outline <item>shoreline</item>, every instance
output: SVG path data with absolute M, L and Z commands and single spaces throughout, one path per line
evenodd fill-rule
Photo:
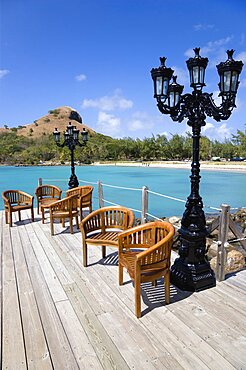
M 191 169 L 191 161 L 184 162 L 182 161 L 164 161 L 142 162 L 121 162 L 94 162 L 91 166 L 116 166 L 135 167 L 139 167 L 166 168 L 187 169 Z M 214 163 L 208 162 L 200 162 L 200 169 L 202 170 L 223 171 L 244 172 L 246 173 L 246 161 L 239 164 L 228 162 L 218 162 Z
M 82 164 L 75 163 L 76 166 L 108 166 L 131 167 L 141 167 L 145 168 L 149 167 L 154 168 L 165 168 L 186 169 L 191 170 L 191 161 L 145 161 L 141 162 L 133 161 L 113 161 L 107 162 L 99 161 L 89 164 Z M 232 162 L 216 162 L 200 161 L 200 170 L 219 171 L 223 171 L 227 172 L 229 171 L 242 173 L 246 173 L 246 162 L 238 162 L 240 163 Z M 40 164 L 34 165 L 18 164 L 16 165 L 0 164 L 1 167 L 9 166 L 10 167 L 37 167 L 60 166 L 70 166 L 69 162 L 62 164 L 55 162 L 48 162 Z

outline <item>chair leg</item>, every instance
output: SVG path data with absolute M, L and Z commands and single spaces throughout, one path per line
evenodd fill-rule
M 79 223 L 78 216 L 75 216 L 76 222 L 76 226 L 78 230 L 79 228 Z
M 33 223 L 34 221 L 34 210 L 32 206 L 31 211 L 31 217 Z
M 87 246 L 86 242 L 83 241 L 82 249 L 83 255 L 83 266 L 86 267 L 87 267 Z
M 21 213 L 19 209 L 18 214 L 19 221 L 21 221 Z
M 137 265 L 135 273 L 134 287 L 135 285 L 135 313 L 137 318 L 140 318 L 141 316 L 141 286 L 140 273 L 140 269 Z
M 44 208 L 41 208 L 42 218 L 42 222 L 44 225 Z
M 157 280 L 153 280 L 155 281 L 152 281 L 152 286 L 155 287 L 157 286 Z
M 165 303 L 168 304 L 170 303 L 170 271 L 164 276 L 165 292 Z
M 62 227 L 65 227 L 65 218 L 62 218 L 61 221 L 62 223 Z
M 54 234 L 54 228 L 53 219 L 54 218 L 50 217 L 50 221 L 51 233 L 52 237 Z
M 106 256 L 106 247 L 104 244 L 102 247 L 102 258 L 105 258 Z
M 119 261 L 118 266 L 118 271 L 119 285 L 123 285 L 123 267 Z
M 10 210 L 9 215 L 9 222 L 11 228 L 12 226 L 12 213 Z
M 8 223 L 8 213 L 9 212 L 5 211 L 5 221 L 7 225 Z
M 39 214 L 39 202 L 37 200 L 37 214 Z
M 73 233 L 73 217 L 69 217 L 70 232 L 72 235 Z

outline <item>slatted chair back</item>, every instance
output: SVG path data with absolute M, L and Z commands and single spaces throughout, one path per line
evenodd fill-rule
M 19 190 L 7 190 L 3 192 L 2 193 L 2 197 L 4 201 L 5 215 L 6 223 L 8 223 L 8 214 L 9 216 L 9 222 L 11 227 L 12 225 L 12 213 L 18 211 L 19 218 L 19 222 L 21 220 L 21 216 L 20 211 L 26 209 L 31 209 L 31 217 L 33 222 L 34 220 L 33 202 L 33 198 L 34 197 L 29 194 Z
M 53 203 L 49 206 L 50 213 L 51 233 L 53 236 L 54 234 L 54 219 L 58 218 L 58 219 L 62 220 L 63 226 L 65 225 L 65 219 L 69 219 L 70 227 L 70 232 L 73 233 L 73 229 L 72 222 L 74 216 L 76 218 L 76 222 L 77 228 L 79 228 L 78 219 L 77 198 L 76 194 L 71 196 L 67 197 L 57 201 Z
M 157 280 L 163 276 L 164 276 L 165 286 L 165 297 L 166 303 L 170 303 L 170 269 L 171 249 L 173 241 L 174 229 L 172 225 L 168 222 L 154 221 L 125 231 L 118 236 L 119 252 L 119 284 L 123 285 L 123 267 L 125 267 L 134 283 L 135 291 L 135 310 L 137 318 L 141 316 L 140 284 L 146 282 L 151 282 L 155 285 Z
M 104 207 L 99 209 L 92 212 L 82 220 L 80 224 L 80 228 L 82 235 L 83 257 L 83 263 L 86 268 L 87 264 L 87 244 L 93 245 L 97 245 L 102 247 L 102 257 L 104 258 L 106 255 L 106 246 L 111 246 L 118 247 L 118 234 L 123 231 L 133 226 L 134 220 L 134 213 L 130 209 L 123 207 L 118 206 L 116 207 Z
M 39 211 L 40 205 L 45 205 L 49 206 L 51 202 L 53 202 L 61 199 L 62 190 L 58 187 L 53 185 L 44 184 L 36 188 L 35 192 L 37 199 L 37 209 L 39 214 Z
M 80 218 L 82 221 L 83 216 L 82 211 L 83 208 L 89 208 L 89 211 L 91 214 L 92 210 L 92 193 L 94 189 L 92 186 L 87 185 L 85 186 L 81 186 L 71 189 L 67 190 L 66 195 L 67 196 L 73 195 L 77 195 L 78 203 L 78 207 L 80 211 Z

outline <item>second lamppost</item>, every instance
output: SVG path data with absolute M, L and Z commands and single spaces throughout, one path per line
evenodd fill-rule
M 64 147 L 66 146 L 70 150 L 71 162 L 71 174 L 70 179 L 68 184 L 69 188 L 69 189 L 74 188 L 79 186 L 79 183 L 77 177 L 75 173 L 74 152 L 75 149 L 77 145 L 81 147 L 86 145 L 86 144 L 88 140 L 88 132 L 84 127 L 81 133 L 82 138 L 82 142 L 79 141 L 79 135 L 80 131 L 74 126 L 69 121 L 69 125 L 68 125 L 66 130 L 64 133 L 64 140 L 61 144 L 60 139 L 60 133 L 56 127 L 53 133 L 53 134 L 56 145 L 60 147 Z
M 186 208 L 181 221 L 181 227 L 179 231 L 181 243 L 179 250 L 179 258 L 177 258 L 171 268 L 171 279 L 172 283 L 183 290 L 194 291 L 198 291 L 215 286 L 216 283 L 215 276 L 206 257 L 206 236 L 208 235 L 202 199 L 199 193 L 200 174 L 199 151 L 201 129 L 205 124 L 206 115 L 213 117 L 216 121 L 225 120 L 229 118 L 235 105 L 235 100 L 239 82 L 239 78 L 243 65 L 242 61 L 235 61 L 233 58 L 233 50 L 227 50 L 228 58 L 225 62 L 221 62 L 217 67 L 220 78 L 219 86 L 222 99 L 221 105 L 217 107 L 212 98 L 212 94 L 201 92 L 205 85 L 204 81 L 205 71 L 209 59 L 199 56 L 200 48 L 194 48 L 195 56 L 187 60 L 187 65 L 190 75 L 190 85 L 193 89 L 192 93 L 182 94 L 184 86 L 178 84 L 171 68 L 167 68 L 165 65 L 166 58 L 160 58 L 161 63 L 160 67 L 151 69 L 151 73 L 154 84 L 154 96 L 157 101 L 157 106 L 161 113 L 170 115 L 173 121 L 183 122 L 184 117 L 188 119 L 187 123 L 192 129 L 193 149 L 192 153 L 191 176 L 191 191 L 186 203 Z

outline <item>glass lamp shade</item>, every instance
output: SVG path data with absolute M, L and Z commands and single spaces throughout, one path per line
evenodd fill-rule
M 56 127 L 53 133 L 53 136 L 56 143 L 58 143 L 60 140 L 60 133 Z
M 75 128 L 77 127 L 75 126 L 74 125 L 73 132 L 73 136 L 74 140 L 78 140 L 79 136 L 79 130 Z
M 70 135 L 69 135 L 68 131 L 65 131 L 64 134 L 64 140 L 67 141 L 68 140 Z
M 73 135 L 73 129 L 74 127 L 71 123 L 70 121 L 69 124 L 67 127 L 67 131 L 69 135 Z
M 242 70 L 243 65 L 242 61 L 234 61 L 233 56 L 234 50 L 227 50 L 228 59 L 224 62 L 221 62 L 218 66 L 217 64 L 217 69 L 220 77 L 220 81 L 219 85 L 220 91 L 220 95 L 224 96 L 225 97 L 228 95 L 235 95 L 237 91 L 239 83 L 238 79 L 240 74 Z
M 173 76 L 173 82 L 169 85 L 168 100 L 168 104 L 169 108 L 173 108 L 177 107 L 180 101 L 180 98 L 183 91 L 184 86 L 179 84 L 176 82 L 177 76 Z
M 83 142 L 87 142 L 88 140 L 88 132 L 84 127 L 81 133 Z
M 154 68 L 151 70 L 151 74 L 154 84 L 154 97 L 158 99 L 165 100 L 166 100 L 168 93 L 169 83 L 171 78 L 173 74 L 173 70 L 172 69 L 165 66 L 165 62 L 166 58 L 161 56 L 160 60 L 161 64 L 159 68 Z
M 205 70 L 207 66 L 208 62 L 208 58 L 204 58 L 199 55 L 200 49 L 201 48 L 194 48 L 195 56 L 194 58 L 190 58 L 186 61 L 190 76 L 190 86 L 194 88 L 196 90 L 202 90 L 203 86 L 205 86 L 204 80 L 205 76 Z

